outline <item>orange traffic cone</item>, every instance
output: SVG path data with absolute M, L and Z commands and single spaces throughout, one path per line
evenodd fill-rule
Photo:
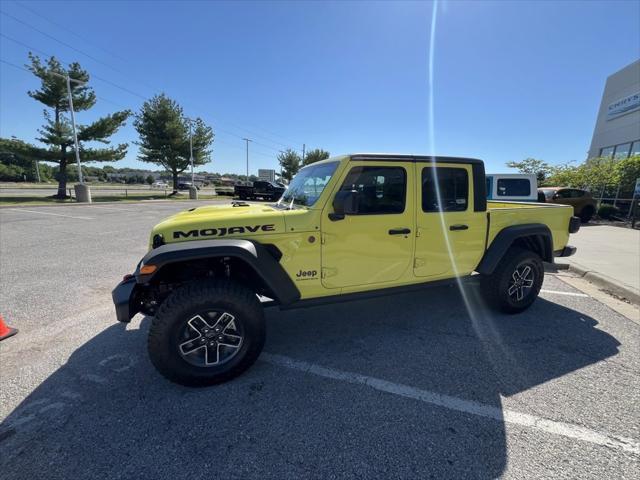
M 4 323 L 4 319 L 0 313 L 0 341 L 10 337 L 18 333 L 18 330 L 14 328 L 9 327 Z

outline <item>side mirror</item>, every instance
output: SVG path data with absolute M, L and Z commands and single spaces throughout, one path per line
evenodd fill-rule
M 333 221 L 341 220 L 345 218 L 346 215 L 353 215 L 358 213 L 358 192 L 355 190 L 344 190 L 336 193 L 332 204 L 334 211 L 334 213 L 329 214 L 329 218 Z
M 552 198 L 554 200 L 556 200 L 560 198 L 559 194 L 554 194 Z

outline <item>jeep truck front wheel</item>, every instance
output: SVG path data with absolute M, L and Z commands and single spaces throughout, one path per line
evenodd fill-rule
M 265 327 L 262 307 L 256 296 L 251 290 L 227 281 L 215 281 L 186 285 L 176 290 L 163 302 L 153 321 L 149 332 L 148 349 L 151 361 L 158 371 L 170 381 L 187 386 L 205 386 L 225 382 L 241 374 L 255 362 L 263 347 L 265 339 Z
M 534 252 L 523 248 L 511 247 L 506 253 L 492 274 L 483 276 L 482 287 L 486 300 L 495 308 L 506 313 L 518 313 L 528 309 L 538 296 L 544 277 L 544 269 L 540 256 Z

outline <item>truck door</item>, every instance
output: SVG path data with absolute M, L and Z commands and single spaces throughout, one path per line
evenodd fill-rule
M 418 179 L 416 210 L 417 237 L 414 264 L 414 274 L 419 277 L 439 277 L 444 278 L 471 273 L 479 262 L 484 252 L 487 219 L 485 211 L 474 212 L 473 173 L 471 164 L 438 163 L 436 168 L 431 164 L 417 164 L 416 175 Z M 438 198 L 436 186 L 439 188 L 440 198 Z
M 415 197 L 414 164 L 410 162 L 380 162 L 362 161 L 349 163 L 337 190 L 357 191 L 357 213 L 338 220 L 331 220 L 328 215 L 333 212 L 332 199 L 326 205 L 322 215 L 322 282 L 325 287 L 330 288 L 380 284 L 397 280 L 410 269 L 414 245 L 414 203 Z

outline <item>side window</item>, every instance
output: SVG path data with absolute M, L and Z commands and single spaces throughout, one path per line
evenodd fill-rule
M 468 174 L 466 169 L 459 168 L 437 167 L 427 167 L 422 169 L 422 208 L 424 212 L 437 212 L 441 209 L 446 212 L 457 211 L 466 211 L 468 207 L 469 185 Z M 441 202 L 438 201 L 438 197 L 436 189 L 436 172 Z
M 570 194 L 571 198 L 580 198 L 584 196 L 584 191 L 574 189 L 570 191 L 571 195 Z
M 498 196 L 529 196 L 531 193 L 531 184 L 528 179 L 520 178 L 502 178 L 497 180 L 497 192 Z
M 358 214 L 362 215 L 375 214 L 396 214 L 404 212 L 405 208 L 406 186 L 406 172 L 404 168 L 398 167 L 373 167 L 355 167 L 351 169 L 341 186 L 341 190 L 355 190 L 359 192 L 358 199 Z
M 561 190 L 557 191 L 557 196 L 560 198 L 571 198 L 571 190 L 567 190 Z

